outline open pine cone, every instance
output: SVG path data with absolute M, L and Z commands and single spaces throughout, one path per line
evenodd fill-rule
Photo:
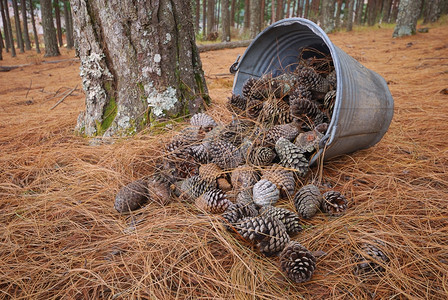
M 316 259 L 310 251 L 309 251 L 299 243 L 295 241 L 290 241 L 283 250 L 280 255 L 280 266 L 282 271 L 286 274 L 288 278 L 297 283 L 302 283 L 310 280 L 315 270 L 316 266 Z

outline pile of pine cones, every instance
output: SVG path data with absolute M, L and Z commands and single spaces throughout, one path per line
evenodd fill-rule
M 121 213 L 135 210 L 150 201 L 165 205 L 173 199 L 172 194 L 188 201 L 193 201 L 199 209 L 214 214 L 221 214 L 224 226 L 255 246 L 261 252 L 268 256 L 279 255 L 280 267 L 289 279 L 298 283 L 310 280 L 316 267 L 316 257 L 299 243 L 291 240 L 292 235 L 303 230 L 299 220 L 312 218 L 319 210 L 333 216 L 346 212 L 348 200 L 337 191 L 328 191 L 322 194 L 318 187 L 312 184 L 304 185 L 309 168 L 309 160 L 320 146 L 320 140 L 326 132 L 332 113 L 335 95 L 336 81 L 335 72 L 328 67 L 324 68 L 320 60 L 309 59 L 302 62 L 295 71 L 274 78 L 269 74 L 257 79 L 251 78 L 244 84 L 242 94 L 229 97 L 228 106 L 234 117 L 229 124 L 221 125 L 204 113 L 195 114 L 190 121 L 190 126 L 185 128 L 166 145 L 166 154 L 153 175 L 130 183 L 119 191 L 115 200 L 115 208 Z M 293 201 L 296 212 L 275 206 L 280 199 Z

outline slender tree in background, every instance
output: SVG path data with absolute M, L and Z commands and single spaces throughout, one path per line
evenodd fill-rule
M 249 0 L 245 0 L 244 9 L 244 21 L 243 26 L 244 30 L 249 30 L 250 26 L 251 18 L 251 1 Z
M 355 1 L 355 0 L 349 0 L 348 5 L 348 11 L 346 19 L 346 30 L 348 31 L 352 31 L 353 27 L 354 7 Z
M 231 0 L 230 11 L 230 26 L 233 27 L 235 26 L 235 12 L 236 0 Z
M 53 21 L 52 8 L 51 0 L 40 0 L 42 19 L 42 24 L 44 36 L 45 50 L 45 57 L 49 57 L 61 55 L 60 54 L 57 41 L 56 32 Z
M 334 18 L 335 2 L 332 0 L 322 0 L 321 19 L 320 17 L 321 23 L 321 28 L 327 33 L 331 32 L 333 31 L 335 27 L 334 22 Z
M 356 7 L 355 20 L 355 24 L 360 25 L 362 22 L 363 11 L 364 5 L 364 0 L 356 0 Z
M 275 1 L 276 0 L 271 0 L 271 24 L 275 22 L 277 20 L 276 17 L 276 13 L 275 6 L 276 8 Z
M 277 0 L 276 15 L 276 20 L 280 20 L 283 19 L 284 15 L 284 4 L 283 0 Z
M 0 12 L 2 19 L 3 26 L 5 35 L 4 41 L 5 39 L 5 46 L 6 52 L 9 52 L 10 44 L 10 42 L 8 34 L 8 28 L 6 20 L 5 12 L 3 6 L 3 0 L 0 0 Z
M 24 44 L 21 27 L 20 21 L 20 17 L 17 2 L 17 0 L 12 0 L 13 9 L 14 13 L 14 18 L 16 30 L 16 37 L 19 50 L 20 53 L 24 53 Z
M 141 0 L 132 5 L 120 0 L 71 0 L 73 14 L 75 38 L 81 63 L 80 70 L 86 97 L 86 110 L 78 116 L 77 130 L 86 135 L 122 135 L 135 132 L 158 119 L 168 116 L 181 116 L 198 112 L 203 108 L 204 101 L 208 101 L 208 94 L 198 50 L 196 46 L 190 0 L 176 0 L 164 1 Z
M 260 0 L 251 0 L 250 3 L 251 13 L 250 11 L 251 16 L 250 21 L 250 38 L 255 38 L 257 35 L 261 30 L 260 18 L 258 16 L 260 15 L 261 11 L 261 5 Z
M 207 0 L 207 35 L 210 35 L 214 30 L 215 22 L 214 24 L 215 18 L 214 14 L 215 0 Z
M 443 7 L 444 1 L 447 1 L 445 0 L 432 0 L 430 1 L 426 1 L 425 5 L 426 4 L 424 12 L 424 19 L 423 24 L 431 23 L 432 22 L 436 22 L 439 18 L 441 14 Z
M 341 15 L 341 11 L 343 0 L 338 0 L 336 4 L 337 4 L 336 14 L 335 21 L 335 26 L 336 28 L 340 28 Z
M 202 0 L 202 26 L 203 26 L 202 30 L 203 38 L 205 39 L 207 34 L 206 27 L 206 23 L 207 13 L 206 15 L 207 9 L 207 2 L 206 0 Z
M 376 23 L 377 7 L 379 4 L 377 0 L 368 0 L 367 7 L 367 22 L 368 26 L 372 26 Z
M 200 29 L 200 0 L 194 0 L 194 7 L 195 11 L 194 16 L 194 25 L 195 33 L 198 34 Z
M 231 40 L 230 31 L 230 17 L 229 4 L 229 0 L 222 0 L 221 6 L 222 24 L 222 42 L 228 42 Z
M 398 16 L 399 6 L 400 0 L 393 0 L 393 3 L 391 13 L 391 23 L 395 23 L 397 20 Z
M 319 19 L 320 13 L 320 8 L 321 0 L 312 0 L 311 11 L 311 12 L 309 15 L 310 19 L 315 22 Z
M 72 49 L 74 45 L 73 34 L 73 24 L 72 20 L 70 7 L 69 0 L 65 0 L 64 3 L 64 18 L 66 29 L 66 46 L 68 49 Z
M 33 33 L 36 47 L 36 51 L 37 53 L 41 53 L 40 48 L 38 35 L 35 23 L 34 13 L 34 9 L 33 5 L 32 0 L 29 0 L 30 11 L 31 17 L 30 15 L 33 29 Z
M 297 1 L 298 3 L 296 16 L 299 17 L 303 17 L 304 2 L 303 0 L 299 0 Z
M 9 13 L 8 2 L 7 0 L 3 0 L 3 8 L 5 13 L 5 17 L 7 30 L 8 38 L 10 42 L 11 53 L 12 57 L 16 57 L 16 52 L 13 38 L 13 34 L 12 29 L 10 17 Z
M 382 22 L 386 23 L 390 23 L 390 17 L 392 2 L 392 0 L 385 0 L 383 1 L 382 14 Z
M 419 17 L 421 12 L 421 8 L 422 0 L 401 0 L 399 6 L 399 10 L 397 18 L 397 23 L 393 33 L 393 37 L 400 37 L 415 34 L 417 21 Z
M 27 50 L 31 50 L 31 44 L 28 29 L 28 23 L 26 9 L 26 0 L 21 0 L 21 9 L 22 15 L 23 29 L 23 33 L 25 45 L 25 49 Z
M 3 56 L 2 55 L 4 46 L 3 37 L 0 29 L 0 60 L 3 60 Z
M 263 28 L 264 27 L 265 19 L 265 12 L 266 0 L 261 0 L 260 15 L 260 28 Z
M 60 13 L 59 0 L 54 0 L 53 3 L 55 13 L 56 27 L 57 33 L 57 37 L 59 44 L 60 47 L 64 46 L 63 45 L 62 35 L 61 18 Z
M 305 0 L 305 4 L 304 13 L 303 17 L 305 18 L 309 18 L 310 2 L 309 0 Z

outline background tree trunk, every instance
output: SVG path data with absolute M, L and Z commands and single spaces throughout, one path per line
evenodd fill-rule
M 215 18 L 214 16 L 215 0 L 207 0 L 207 35 L 210 35 L 214 30 L 214 24 L 215 26 L 214 19 Z
M 250 27 L 250 38 L 255 38 L 257 35 L 261 30 L 260 18 L 259 18 L 261 11 L 261 5 L 260 0 L 251 0 L 250 3 L 251 10 Z
M 236 0 L 231 0 L 230 11 L 230 25 L 231 27 L 235 27 L 235 12 Z
M 245 0 L 244 11 L 244 22 L 243 26 L 244 30 L 249 30 L 250 26 L 251 12 L 251 6 L 250 8 L 251 1 L 249 0 Z
M 267 0 L 261 0 L 260 17 L 260 28 L 264 28 L 265 20 L 266 1 Z
M 417 21 L 420 15 L 421 10 L 421 6 L 422 0 L 401 0 L 399 6 L 399 10 L 397 18 L 397 23 L 394 30 L 393 37 L 400 37 L 415 34 Z
M 283 0 L 277 0 L 276 15 L 276 20 L 280 20 L 283 19 L 284 13 L 284 4 Z
M 308 18 L 309 16 L 310 5 L 309 0 L 305 0 L 305 5 L 304 14 L 304 18 Z
M 20 53 L 24 53 L 24 45 L 21 27 L 20 21 L 20 17 L 17 2 L 17 0 L 12 0 L 13 9 L 14 13 L 14 17 L 16 33 L 16 37 L 19 50 Z
M 391 10 L 392 0 L 384 0 L 382 10 L 382 22 L 386 23 L 390 23 L 390 14 Z
M 53 21 L 52 10 L 51 0 L 40 0 L 41 7 L 42 21 L 42 25 L 44 34 L 45 52 L 45 57 L 49 57 L 56 56 L 60 55 L 57 42 L 56 32 Z
M 275 22 L 276 20 L 275 0 L 271 0 L 271 24 Z
M 335 28 L 340 28 L 341 15 L 341 11 L 343 0 L 338 0 L 337 3 L 336 15 L 335 20 Z
M 346 30 L 348 31 L 352 31 L 353 27 L 354 7 L 355 1 L 355 0 L 349 0 L 348 5 L 348 9 L 346 26 Z
M 369 0 L 367 6 L 367 22 L 368 26 L 372 26 L 376 23 L 377 11 L 377 5 L 379 5 L 378 0 Z
M 5 38 L 5 46 L 6 52 L 9 52 L 10 44 L 10 42 L 8 32 L 8 27 L 6 19 L 6 17 L 4 9 L 3 0 L 0 0 L 0 12 L 2 19 L 3 26 Z
M 222 0 L 221 8 L 222 22 L 222 42 L 228 42 L 231 40 L 230 31 L 230 19 L 229 4 L 229 0 Z
M 397 22 L 398 13 L 399 9 L 399 6 L 400 0 L 393 0 L 393 4 L 391 12 L 391 23 L 393 23 Z
M 194 16 L 194 25 L 195 33 L 198 34 L 200 30 L 200 0 L 194 0 L 194 7 L 195 11 Z
M 203 102 L 208 100 L 208 94 L 201 63 L 195 40 L 191 9 L 189 0 L 165 0 L 155 1 L 145 0 L 137 2 L 133 5 L 119 0 L 71 0 L 74 19 L 75 37 L 81 63 L 81 75 L 86 97 L 86 111 L 79 115 L 77 129 L 82 133 L 88 135 L 123 135 L 136 132 L 150 122 L 169 116 L 178 116 L 196 113 L 203 108 Z
M 21 0 L 21 8 L 22 16 L 23 28 L 23 32 L 25 44 L 25 49 L 27 50 L 31 50 L 31 46 L 29 34 L 28 29 L 28 24 L 26 10 L 26 0 Z
M 206 0 L 202 0 L 202 24 L 203 28 L 202 29 L 203 39 L 206 39 L 207 32 L 206 30 L 207 26 L 206 28 L 207 19 L 206 21 L 207 13 L 207 2 Z
M 58 42 L 59 42 L 59 46 L 62 47 L 63 45 L 62 33 L 61 22 L 60 9 L 59 4 L 59 0 L 54 0 L 53 2 L 55 13 L 56 26 Z
M 334 29 L 334 18 L 335 2 L 332 0 L 322 0 L 321 19 L 321 28 L 327 33 L 332 32 Z
M 296 15 L 298 17 L 303 17 L 303 8 L 304 4 L 303 0 L 298 0 L 297 6 L 297 10 Z
M 3 60 L 3 55 L 2 57 L 4 45 L 3 38 L 1 31 L 0 32 L 0 60 Z
M 36 51 L 37 53 L 41 53 L 40 48 L 38 35 L 35 23 L 34 13 L 34 9 L 32 1 L 33 0 L 29 0 L 30 12 L 31 16 L 31 20 L 33 29 L 33 33 L 36 47 Z
M 11 52 L 12 57 L 16 57 L 16 52 L 13 38 L 13 34 L 12 29 L 11 22 L 10 18 L 9 13 L 8 3 L 7 0 L 3 0 L 3 6 L 5 14 L 6 23 L 8 38 L 10 42 Z
M 310 14 L 309 12 L 309 17 L 312 21 L 316 22 L 319 20 L 320 14 L 320 6 L 321 0 L 312 0 L 311 9 Z
M 424 19 L 423 24 L 425 24 L 435 22 L 438 20 L 442 12 L 443 0 L 432 0 L 430 1 L 426 1 L 426 6 L 424 12 Z
M 64 2 L 64 17 L 66 29 L 66 39 L 67 43 L 66 47 L 69 49 L 72 49 L 74 45 L 73 34 L 73 25 L 72 20 L 70 7 L 69 2 L 70 1 L 66 0 Z
M 287 0 L 286 9 L 286 11 L 285 18 L 289 18 L 290 17 L 291 1 L 292 0 Z
M 356 0 L 356 9 L 355 20 L 355 24 L 360 25 L 362 22 L 362 18 L 364 5 L 364 1 L 362 0 Z

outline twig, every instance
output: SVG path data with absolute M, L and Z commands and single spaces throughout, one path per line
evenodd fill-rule
M 26 99 L 28 95 L 32 85 L 32 79 L 30 79 L 30 84 L 26 94 L 26 98 L 25 96 Z
M 57 102 L 54 106 L 49 109 L 52 110 L 61 103 L 70 95 L 72 94 L 72 92 L 76 90 L 77 86 L 77 85 L 71 90 Z

